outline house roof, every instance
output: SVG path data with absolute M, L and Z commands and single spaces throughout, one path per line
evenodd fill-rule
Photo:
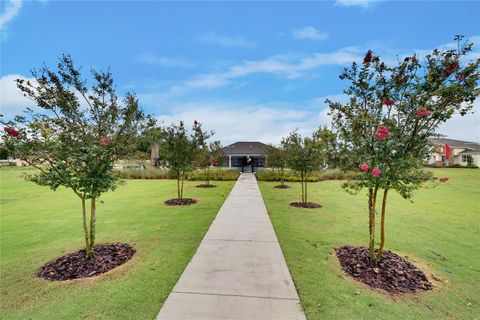
M 259 142 L 237 142 L 227 146 L 222 149 L 225 154 L 230 155 L 238 155 L 243 154 L 241 155 L 260 154 L 265 154 L 267 145 L 263 143 Z
M 464 155 L 473 154 L 480 154 L 480 144 L 476 142 L 457 140 L 445 138 L 429 138 L 430 142 L 436 145 L 444 145 L 448 144 L 451 148 L 465 149 L 467 149 L 459 153 L 460 154 Z

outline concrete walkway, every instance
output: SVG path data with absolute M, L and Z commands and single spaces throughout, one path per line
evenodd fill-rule
M 254 175 L 249 173 L 241 175 L 216 217 L 195 254 L 167 299 L 157 318 L 163 320 L 193 320 L 262 320 L 266 319 L 279 320 L 305 319 L 305 315 L 301 310 L 298 296 L 271 223 Z

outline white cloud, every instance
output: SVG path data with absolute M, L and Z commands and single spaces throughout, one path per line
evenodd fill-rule
M 382 1 L 380 0 L 337 0 L 336 3 L 337 5 L 351 7 L 351 6 L 368 7 L 374 3 Z
M 188 68 L 193 67 L 193 64 L 180 57 L 176 57 L 160 56 L 152 52 L 146 52 L 136 56 L 134 59 L 135 62 L 140 63 L 147 64 L 156 65 L 164 67 L 177 67 Z
M 233 79 L 244 77 L 255 74 L 271 74 L 284 77 L 288 79 L 293 79 L 302 76 L 306 71 L 326 65 L 345 65 L 357 60 L 361 59 L 363 53 L 356 47 L 347 47 L 331 53 L 317 53 L 301 57 L 290 55 L 280 55 L 272 56 L 262 60 L 245 61 L 239 64 L 231 66 L 223 72 L 209 73 L 197 75 L 186 81 L 180 86 L 174 86 L 173 90 L 177 93 L 193 88 L 197 89 L 202 88 L 210 89 L 223 87 L 231 83 Z
M 9 0 L 6 5 L 2 6 L 4 9 L 2 13 L 0 15 L 0 27 L 1 29 L 5 28 L 8 23 L 19 13 L 23 3 L 22 0 Z
M 197 41 L 209 44 L 213 44 L 222 46 L 227 47 L 236 47 L 251 48 L 257 46 L 256 42 L 251 41 L 247 39 L 243 36 L 238 35 L 236 36 L 222 36 L 218 35 L 213 32 L 209 31 L 202 34 L 197 37 Z
M 277 143 L 290 132 L 298 128 L 302 135 L 310 135 L 321 124 L 325 124 L 329 122 L 326 118 L 326 109 L 314 111 L 299 110 L 298 106 L 281 104 L 265 104 L 222 101 L 196 101 L 176 104 L 171 113 L 157 115 L 157 119 L 161 121 L 166 125 L 183 119 L 188 127 L 195 119 L 203 124 L 205 129 L 216 131 L 213 139 L 219 139 L 225 145 L 238 141 L 260 141 L 266 143 Z
M 324 40 L 326 40 L 329 36 L 327 32 L 323 32 L 318 30 L 315 28 L 310 26 L 306 26 L 306 27 L 299 29 L 294 30 L 293 33 L 293 37 L 296 39 L 306 39 L 319 41 Z
M 31 108 L 35 106 L 34 102 L 27 98 L 23 96 L 19 90 L 16 85 L 15 80 L 19 78 L 25 79 L 31 81 L 36 81 L 32 78 L 27 78 L 21 75 L 17 74 L 13 74 L 9 75 L 6 75 L 0 78 L 0 114 L 4 115 L 8 119 L 13 117 L 18 114 L 21 114 L 27 107 Z
M 477 99 L 474 104 L 472 111 L 464 116 L 459 115 L 461 114 L 456 114 L 450 119 L 439 127 L 436 132 L 439 134 L 445 135 L 449 138 L 453 139 L 469 141 L 480 142 L 480 99 Z

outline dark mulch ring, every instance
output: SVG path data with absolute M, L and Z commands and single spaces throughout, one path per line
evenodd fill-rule
M 165 201 L 165 204 L 169 206 L 182 206 L 191 205 L 197 203 L 197 200 L 192 198 L 185 198 L 181 199 L 172 199 Z
M 299 202 L 294 202 L 290 203 L 290 206 L 301 208 L 308 208 L 312 209 L 317 208 L 321 208 L 322 206 L 320 204 L 312 202 L 305 202 L 307 203 Z
M 273 187 L 275 188 L 282 189 L 287 189 L 291 187 L 287 185 L 277 185 Z
M 195 186 L 198 188 L 212 188 L 217 187 L 216 185 L 208 184 L 202 184 Z
M 390 251 L 384 251 L 382 260 L 377 263 L 371 261 L 369 257 L 369 252 L 368 248 L 360 247 L 344 246 L 335 249 L 338 258 L 343 270 L 356 280 L 365 283 L 371 287 L 381 289 L 393 294 L 402 293 L 413 293 L 419 291 L 427 291 L 432 289 L 432 285 L 428 280 L 423 272 L 413 265 L 412 263 Z
M 94 250 L 95 256 L 94 260 L 85 258 L 85 249 L 72 253 L 63 256 L 46 264 L 37 271 L 37 276 L 44 279 L 54 281 L 60 281 L 97 276 L 125 263 L 130 260 L 136 251 L 133 247 L 125 243 L 116 243 L 112 244 L 104 244 L 95 246 Z

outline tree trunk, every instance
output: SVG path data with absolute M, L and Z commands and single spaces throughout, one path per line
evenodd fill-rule
M 181 199 L 180 186 L 180 172 L 177 172 L 177 198 L 180 199 Z
M 387 198 L 388 193 L 389 189 L 388 188 L 384 190 L 384 191 L 382 203 L 381 216 L 381 241 L 377 256 L 377 261 L 381 261 L 383 255 L 383 251 L 385 242 L 385 230 L 384 226 L 385 220 L 385 214 Z
M 302 203 L 306 202 L 304 200 L 304 186 L 303 179 L 304 181 L 303 175 L 303 171 L 301 174 L 301 183 L 302 193 L 302 197 L 301 199 Z
M 281 170 L 281 184 L 283 187 L 284 183 L 284 169 L 283 168 L 279 169 Z
M 87 253 L 87 257 L 90 258 L 94 258 L 94 253 L 95 235 L 96 229 L 95 231 L 96 215 L 96 200 L 95 198 L 91 198 L 91 203 L 90 224 L 90 237 L 89 252 Z
M 89 232 L 87 224 L 86 211 L 86 196 L 87 195 L 83 194 L 81 199 L 82 201 L 82 213 L 83 227 L 85 239 L 85 247 L 86 257 L 88 257 L 91 255 L 90 250 L 91 252 L 90 245 L 90 241 Z
M 376 188 L 370 188 L 369 191 L 369 249 L 370 257 L 372 261 L 375 261 L 375 256 L 374 252 L 375 244 L 375 215 L 376 199 L 378 188 L 379 187 L 374 187 Z
M 181 183 L 180 192 L 180 199 L 183 199 L 184 182 L 185 178 L 184 173 L 182 173 Z
M 306 177 L 305 178 L 305 183 L 304 181 L 305 186 L 304 190 L 305 189 L 304 203 L 308 202 L 307 201 L 308 194 L 307 187 L 308 181 Z
M 151 146 L 151 158 L 150 160 L 152 165 L 155 166 L 156 166 L 157 162 L 156 160 L 159 158 L 159 147 L 158 143 L 153 143 Z

